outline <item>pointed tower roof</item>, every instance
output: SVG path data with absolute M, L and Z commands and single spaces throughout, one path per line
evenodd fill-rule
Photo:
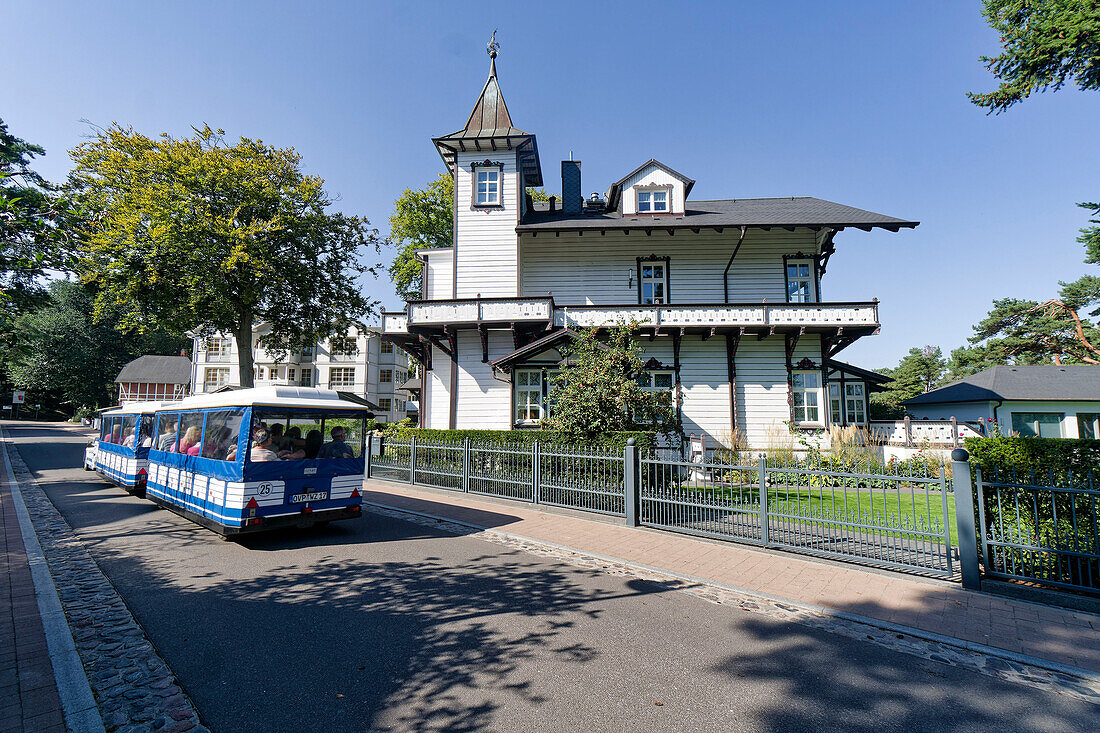
M 495 62 L 499 46 L 495 41 L 495 30 L 488 46 L 488 52 L 491 59 L 489 76 L 463 129 L 432 140 L 448 168 L 454 174 L 457 152 L 517 150 L 525 186 L 542 186 L 542 177 L 535 136 L 514 126 L 499 86 Z

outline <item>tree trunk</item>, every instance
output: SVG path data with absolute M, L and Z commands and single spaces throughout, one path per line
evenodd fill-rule
M 239 316 L 237 326 L 234 330 L 234 336 L 238 344 L 239 356 L 239 380 L 242 388 L 250 388 L 254 386 L 254 361 L 253 352 L 252 319 L 251 313 L 243 313 Z

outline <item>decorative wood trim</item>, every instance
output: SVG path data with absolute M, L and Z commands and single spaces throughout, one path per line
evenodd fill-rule
M 470 164 L 471 174 L 471 208 L 481 210 L 504 209 L 503 198 L 504 176 L 504 163 L 497 161 L 491 161 L 487 159 L 483 161 L 475 161 Z M 478 168 L 496 168 L 498 171 L 498 203 L 490 204 L 479 204 L 477 201 L 477 186 L 476 173 Z
M 738 426 L 737 424 L 736 363 L 735 358 L 741 335 L 737 334 L 727 333 L 725 337 L 727 368 L 730 393 L 730 406 L 731 430 L 736 430 Z
M 482 353 L 482 363 L 488 363 L 488 349 L 487 336 L 488 332 L 484 325 L 479 325 L 477 330 L 480 338 Z
M 784 254 L 782 257 L 783 265 L 782 265 L 784 280 L 785 302 L 791 303 L 789 289 L 788 260 L 804 260 L 809 262 L 812 268 L 811 279 L 811 283 L 814 289 L 812 300 L 805 302 L 814 303 L 821 303 L 818 270 L 818 256 L 814 255 L 806 255 L 800 251 L 794 254 Z

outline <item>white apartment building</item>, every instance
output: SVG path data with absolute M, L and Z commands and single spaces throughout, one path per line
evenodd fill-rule
M 391 342 L 383 341 L 377 328 L 363 327 L 350 329 L 347 336 L 330 338 L 312 347 L 279 359 L 258 344 L 266 330 L 262 324 L 253 331 L 254 383 L 256 387 L 272 385 L 318 387 L 353 393 L 377 406 L 376 419 L 380 422 L 395 422 L 406 417 L 408 394 L 397 388 L 408 379 L 410 368 L 408 356 Z M 192 363 L 192 394 L 210 393 L 225 385 L 236 386 L 240 384 L 238 363 L 240 348 L 232 336 L 218 333 L 206 338 L 193 336 Z

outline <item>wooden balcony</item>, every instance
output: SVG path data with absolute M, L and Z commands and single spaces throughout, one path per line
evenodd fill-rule
M 405 312 L 383 313 L 383 334 L 394 336 L 442 334 L 447 328 L 492 327 L 567 327 L 574 328 L 611 326 L 623 322 L 636 321 L 645 331 L 722 332 L 740 331 L 765 336 L 773 333 L 814 332 L 856 336 L 873 332 L 879 328 L 878 302 L 813 303 L 767 303 L 632 305 L 555 305 L 551 298 L 477 299 L 410 302 Z

